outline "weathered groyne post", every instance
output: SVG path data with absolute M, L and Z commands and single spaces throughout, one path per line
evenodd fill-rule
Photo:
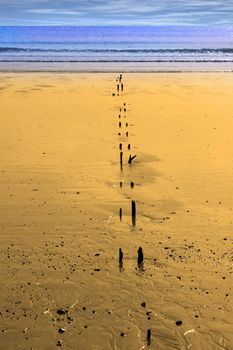
M 139 247 L 138 252 L 138 259 L 137 257 L 138 266 L 141 266 L 143 262 L 144 259 L 142 247 Z
M 131 203 L 132 218 L 132 225 L 135 226 L 136 224 L 136 203 L 133 199 Z

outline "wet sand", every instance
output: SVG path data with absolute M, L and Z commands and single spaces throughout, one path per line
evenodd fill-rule
M 80 349 L 84 350 L 99 349 L 139 350 L 144 349 L 189 349 L 202 350 L 233 349 L 232 283 L 233 263 L 232 231 L 233 227 L 233 175 L 232 171 L 233 151 L 233 79 L 230 73 L 123 74 L 124 89 L 117 94 L 116 74 L 14 73 L 2 73 L 0 79 L 1 126 L 0 131 L 0 242 L 1 246 L 0 259 L 0 349 Z M 131 208 L 132 199 L 136 204 L 136 225 L 132 225 Z M 137 263 L 139 246 L 143 249 L 144 260 L 142 266 Z M 119 265 L 119 247 L 123 253 L 123 263 Z M 137 157 L 128 164 L 129 155 Z M 152 335 L 151 342 L 147 338 L 149 329 Z M 121 168 L 119 152 L 123 152 Z M 119 215 L 120 207 L 122 214 L 121 221 Z

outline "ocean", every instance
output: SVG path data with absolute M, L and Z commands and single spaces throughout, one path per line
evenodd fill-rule
M 233 64 L 233 26 L 105 26 L 99 27 L 40 26 L 36 27 L 24 26 L 6 26 L 0 28 L 0 69 L 5 70 L 9 69 L 24 70 L 41 70 L 46 69 L 65 70 L 110 70 L 119 68 L 123 70 L 155 70 L 164 68 L 166 70 L 191 70 L 195 67 L 201 67 L 205 70 L 232 70 Z

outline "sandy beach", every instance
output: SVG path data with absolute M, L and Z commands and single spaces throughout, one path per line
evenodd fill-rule
M 0 79 L 1 126 L 0 131 L 0 265 L 0 349 L 49 350 L 57 348 L 91 350 L 133 350 L 152 349 L 233 350 L 233 304 L 232 300 L 233 270 L 233 137 L 233 73 L 123 73 L 123 89 L 117 97 L 117 73 L 1 73 Z M 131 210 L 132 199 L 137 205 L 136 225 L 132 225 Z M 139 246 L 143 249 L 144 261 L 142 266 L 137 265 L 137 253 Z M 119 247 L 123 252 L 123 266 L 119 266 Z M 123 151 L 123 164 L 120 168 L 120 151 Z M 129 155 L 137 157 L 128 165 Z M 122 221 L 118 216 L 122 208 Z M 148 329 L 152 336 L 148 342 Z

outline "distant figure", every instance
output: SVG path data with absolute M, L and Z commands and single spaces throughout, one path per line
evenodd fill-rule
M 119 79 L 120 83 L 122 80 L 122 74 L 120 74 Z
M 137 260 L 139 268 L 143 263 L 144 258 L 142 249 L 143 248 L 139 247 L 138 252 L 138 259 Z
M 121 189 L 123 184 L 121 180 L 120 185 L 120 187 Z
M 128 150 L 132 149 L 131 148 L 131 145 L 129 143 L 128 145 Z
M 134 183 L 135 182 L 131 181 L 130 186 L 132 188 L 134 188 Z
M 119 92 L 119 84 L 117 84 L 117 92 Z
M 123 83 L 121 83 L 121 90 L 123 93 L 123 87 L 124 89 Z

